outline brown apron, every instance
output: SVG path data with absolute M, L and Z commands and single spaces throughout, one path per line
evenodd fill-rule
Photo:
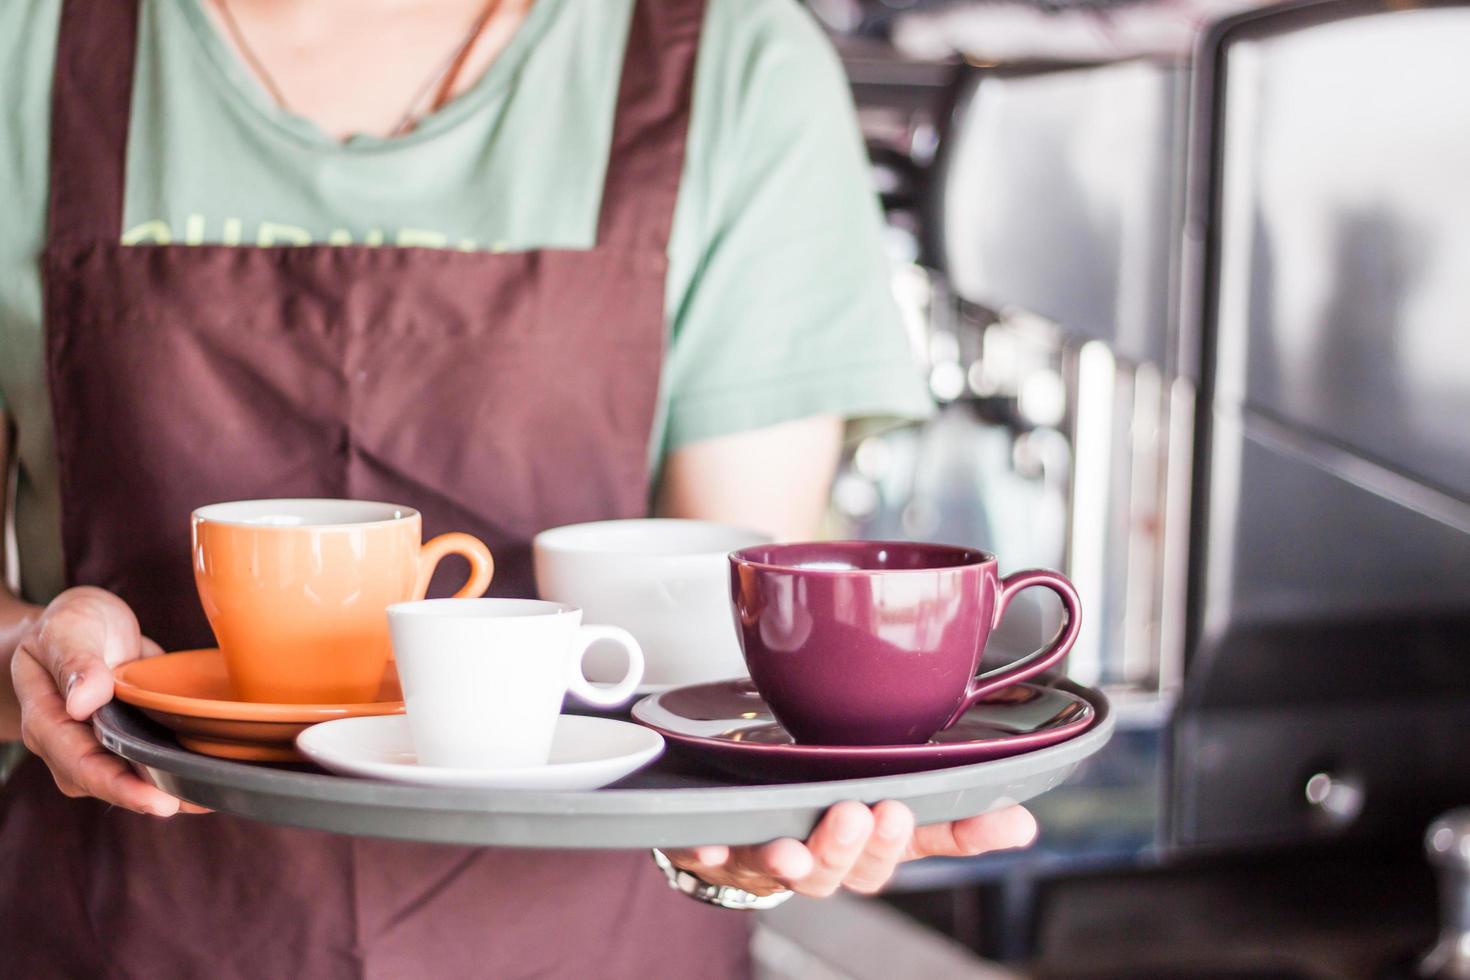
M 644 514 L 648 498 L 647 456 L 663 353 L 666 249 L 682 164 L 704 0 L 637 0 L 625 58 L 595 247 L 496 254 L 365 247 L 120 246 L 138 0 L 66 0 L 61 20 L 53 103 L 50 219 L 44 266 L 48 366 L 60 466 L 65 560 L 70 583 L 105 586 L 132 604 L 146 633 L 170 649 L 210 642 L 188 563 L 188 512 L 211 501 L 274 496 L 350 497 L 407 503 L 423 511 L 427 535 L 455 528 L 482 536 L 497 556 L 494 594 L 531 595 L 528 540 L 553 524 Z M 550 852 L 473 849 L 355 838 L 260 824 L 219 814 L 158 820 L 63 797 L 34 758 L 17 771 L 0 798 L 0 975 L 23 977 L 586 977 L 739 976 L 748 973 L 748 924 L 742 915 L 701 906 L 670 891 L 644 852 Z

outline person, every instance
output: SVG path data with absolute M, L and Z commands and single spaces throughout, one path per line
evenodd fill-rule
M 0 735 L 30 748 L 0 797 L 0 954 L 12 976 L 738 976 L 748 971 L 748 916 L 680 896 L 644 853 L 476 849 L 345 837 L 193 812 L 99 746 L 87 719 L 112 696 L 111 668 L 133 658 L 210 642 L 189 569 L 187 513 L 208 501 L 276 496 L 385 498 L 421 509 L 427 535 L 453 527 L 486 539 L 498 559 L 493 594 L 530 594 L 529 537 L 551 525 L 656 513 L 752 525 L 786 538 L 815 533 L 838 458 L 842 419 L 921 416 L 928 410 L 886 291 L 879 227 L 853 114 L 836 59 L 794 0 L 10 0 L 0 8 L 0 380 L 7 461 L 14 464 L 19 593 L 0 598 Z M 753 893 L 877 891 L 901 860 L 1024 845 L 1036 828 L 1023 809 L 919 829 L 901 804 L 838 804 L 805 841 L 670 851 L 674 865 L 707 882 Z

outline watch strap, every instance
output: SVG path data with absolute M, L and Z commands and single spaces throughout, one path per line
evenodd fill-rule
M 652 854 L 654 862 L 664 873 L 671 888 L 695 900 L 727 909 L 757 911 L 773 909 L 790 899 L 794 893 L 786 890 L 767 895 L 758 895 L 732 886 L 711 884 L 691 873 L 677 868 L 661 850 L 654 848 Z

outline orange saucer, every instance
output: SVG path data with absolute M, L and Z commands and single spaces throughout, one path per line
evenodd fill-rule
M 171 653 L 124 664 L 114 670 L 115 697 L 138 708 L 155 721 L 174 731 L 183 747 L 208 755 L 244 761 L 281 762 L 305 762 L 293 746 L 297 735 L 312 724 L 341 718 L 397 714 L 405 711 L 397 676 L 391 662 L 377 702 L 346 705 L 279 704 L 236 701 L 219 649 L 213 648 Z

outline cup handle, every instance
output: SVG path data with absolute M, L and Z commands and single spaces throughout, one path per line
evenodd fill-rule
M 570 692 L 581 700 L 595 706 L 608 707 L 618 706 L 632 697 L 644 673 L 644 657 L 637 640 L 628 632 L 618 627 L 599 625 L 583 625 L 578 628 L 575 641 L 581 645 L 576 655 L 576 668 L 569 686 Z M 593 645 L 602 640 L 612 641 L 623 649 L 628 659 L 628 671 L 622 679 L 612 684 L 594 684 L 586 679 L 583 664 L 586 655 Z
M 1070 652 L 1080 632 L 1081 618 L 1080 600 L 1072 583 L 1058 572 L 1042 569 L 1019 571 L 1001 579 L 992 628 L 999 624 L 1009 603 L 1024 589 L 1035 586 L 1047 587 L 1058 595 L 1063 605 L 1064 618 L 1061 628 L 1047 647 L 1004 666 L 980 674 L 973 678 L 959 707 L 943 727 L 947 728 L 955 722 L 980 699 L 998 690 L 1033 677 L 1053 666 Z
M 418 576 L 414 595 L 414 599 L 423 599 L 427 593 L 433 574 L 440 560 L 451 554 L 459 554 L 470 563 L 470 576 L 464 585 L 455 593 L 454 598 L 477 598 L 483 595 L 490 584 L 494 570 L 494 562 L 489 548 L 478 539 L 466 533 L 450 532 L 435 537 L 422 545 L 418 561 Z

